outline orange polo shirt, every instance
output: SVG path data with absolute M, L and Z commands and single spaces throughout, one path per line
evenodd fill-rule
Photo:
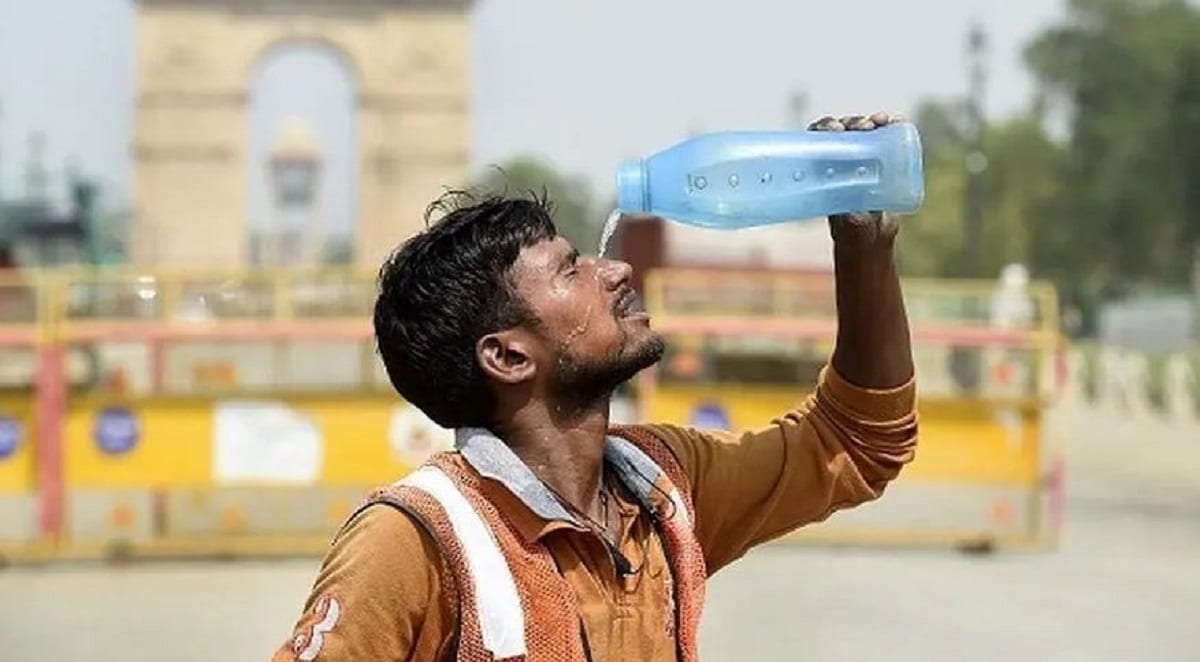
M 695 528 L 710 575 L 744 555 L 749 549 L 807 524 L 821 521 L 835 511 L 875 499 L 914 455 L 917 431 L 913 382 L 889 391 L 856 388 L 827 367 L 813 396 L 764 427 L 737 433 L 699 430 L 667 425 L 646 426 L 669 445 L 689 478 L 696 513 Z M 443 660 L 451 652 L 457 614 L 451 575 L 429 533 L 406 513 L 388 506 L 372 506 L 355 517 L 341 533 L 325 559 L 295 633 L 309 633 L 322 620 L 323 641 L 316 661 Z M 603 543 L 591 530 L 567 521 L 542 519 L 500 482 L 485 479 L 485 494 L 514 524 L 522 535 L 545 544 L 576 594 L 593 660 L 676 661 L 669 565 L 655 527 L 630 495 L 617 494 L 622 523 L 619 546 L 634 572 L 620 577 Z M 321 603 L 333 597 L 339 606 L 336 622 L 330 624 Z M 275 655 L 276 662 L 296 659 L 288 642 Z M 455 460 L 471 471 L 470 463 L 458 455 Z

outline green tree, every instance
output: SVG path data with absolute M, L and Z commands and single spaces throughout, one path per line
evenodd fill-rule
M 992 274 L 1007 261 L 1030 263 L 1037 275 L 1057 282 L 1066 302 L 1082 307 L 1085 329 L 1093 327 L 1095 309 L 1102 300 L 1140 289 L 1180 288 L 1186 284 L 1200 249 L 1200 120 L 1200 8 L 1182 0 L 1068 0 L 1065 19 L 1043 31 L 1026 47 L 1025 60 L 1039 87 L 1026 113 L 986 126 L 982 143 L 989 162 L 984 178 L 983 267 Z M 956 275 L 962 272 L 965 170 L 964 109 L 959 101 L 923 102 L 915 115 L 926 147 L 926 204 L 901 233 L 901 256 L 906 272 L 923 275 Z M 1051 140 L 1042 119 L 1052 110 L 1067 118 L 1065 139 Z
M 594 208 L 591 190 L 583 179 L 562 173 L 549 164 L 533 157 L 522 156 L 495 167 L 488 168 L 475 180 L 473 187 L 476 191 L 509 195 L 545 195 L 554 205 L 554 219 L 560 233 L 581 250 L 587 252 L 593 251 L 598 241 L 603 220 Z
M 1069 0 L 1067 21 L 1044 32 L 1029 45 L 1025 56 L 1045 99 L 1068 111 L 1071 135 L 1058 172 L 1062 185 L 1052 204 L 1055 222 L 1038 228 L 1034 264 L 1073 289 L 1111 295 L 1145 284 L 1182 284 L 1187 278 L 1200 234 L 1196 182 L 1200 180 L 1200 11 L 1182 0 Z
M 983 274 L 997 274 L 1006 263 L 1031 261 L 1034 237 L 1039 225 L 1048 221 L 1049 203 L 1057 193 L 1057 168 L 1061 158 L 1061 148 L 1051 140 L 1035 116 L 1022 115 L 1003 122 L 990 124 L 984 129 L 983 150 L 989 159 L 984 174 L 983 235 Z M 926 162 L 926 200 L 922 210 L 908 221 L 900 240 L 900 254 L 906 273 L 927 276 L 958 276 L 965 272 L 964 228 L 967 145 L 964 105 L 952 102 L 925 101 L 919 106 L 915 119 L 921 129 Z
M 921 131 L 925 157 L 925 202 L 920 212 L 904 221 L 905 225 L 899 236 L 899 255 L 905 273 L 917 276 L 950 276 L 957 271 L 963 240 L 963 163 L 965 148 L 962 138 L 962 112 L 954 103 L 928 100 L 920 103 L 914 119 Z

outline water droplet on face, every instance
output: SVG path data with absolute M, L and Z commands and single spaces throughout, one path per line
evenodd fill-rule
M 859 166 L 856 171 L 857 175 L 860 177 L 866 177 L 868 174 L 868 168 L 865 166 Z
M 588 331 L 595 304 L 594 301 L 589 303 L 584 313 L 584 318 L 568 335 L 564 342 L 564 346 L 569 346 L 582 335 Z
M 695 188 L 700 189 L 704 189 L 707 185 L 707 181 L 705 177 L 701 176 L 695 179 L 694 184 Z
M 805 177 L 804 171 L 797 170 L 792 173 L 792 177 L 794 181 L 798 182 L 802 181 Z
M 835 170 L 832 168 L 828 168 L 825 172 L 825 176 L 830 179 L 834 178 L 836 174 Z
M 763 184 L 768 184 L 772 181 L 773 177 L 772 173 L 767 172 L 762 174 L 760 179 Z
M 729 176 L 729 185 L 732 187 L 737 187 L 740 183 L 740 179 L 737 174 L 733 174 Z

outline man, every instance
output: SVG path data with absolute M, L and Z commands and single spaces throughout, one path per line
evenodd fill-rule
M 456 430 L 456 452 L 439 455 L 404 480 L 373 495 L 337 535 L 292 638 L 277 652 L 275 660 L 694 660 L 705 578 L 759 545 L 838 510 L 875 499 L 913 456 L 916 436 L 913 372 L 908 326 L 893 254 L 897 220 L 885 214 L 831 217 L 839 321 L 836 348 L 812 398 L 758 429 L 735 433 L 654 424 L 609 429 L 609 397 L 617 386 L 660 359 L 664 349 L 629 285 L 629 264 L 581 255 L 556 233 L 544 201 L 492 198 L 455 208 L 400 249 L 383 267 L 374 319 L 380 354 L 397 391 L 440 425 Z M 881 113 L 871 117 L 825 118 L 811 128 L 822 130 L 869 130 L 896 120 Z

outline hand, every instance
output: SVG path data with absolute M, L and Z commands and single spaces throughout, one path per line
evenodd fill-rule
M 870 248 L 875 247 L 892 248 L 899 226 L 896 215 L 874 211 L 861 214 L 838 214 L 829 216 L 830 230 L 837 248 Z M 813 131 L 868 131 L 891 124 L 903 121 L 900 116 L 880 112 L 869 116 L 849 116 L 841 118 L 826 116 L 812 123 L 808 128 Z

